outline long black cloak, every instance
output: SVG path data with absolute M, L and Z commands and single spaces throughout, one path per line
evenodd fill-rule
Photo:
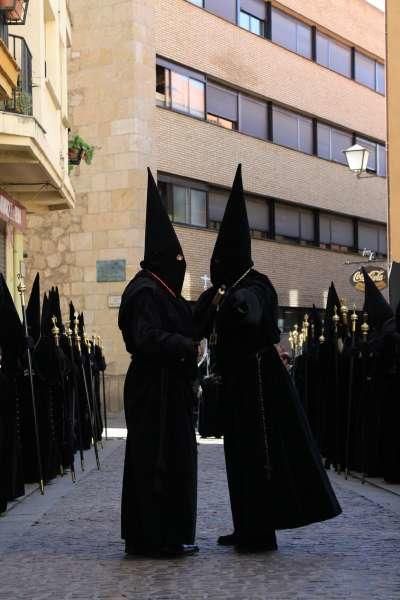
M 125 413 L 128 431 L 124 472 L 122 502 L 122 537 L 130 547 L 135 547 L 141 550 L 150 550 L 177 544 L 192 544 L 195 536 L 197 451 L 193 420 L 194 399 L 192 385 L 195 374 L 195 357 L 192 341 L 192 316 L 190 306 L 183 298 L 174 296 L 145 271 L 141 271 L 130 283 L 123 294 L 119 317 L 119 324 L 128 351 L 133 359 L 127 373 L 124 394 Z
M 261 542 L 269 536 L 271 529 L 294 528 L 331 518 L 339 514 L 341 510 L 323 467 L 305 415 L 291 379 L 273 344 L 279 341 L 279 331 L 277 327 L 277 300 L 276 293 L 268 278 L 252 270 L 226 298 L 218 314 L 217 323 L 217 359 L 223 383 L 224 421 L 224 445 L 235 533 L 245 542 Z M 194 313 L 200 335 L 210 335 L 210 305 L 217 288 L 210 288 L 200 298 Z M 271 481 L 267 479 L 265 469 L 265 443 L 260 414 L 260 394 L 266 418 L 267 434 L 272 470 Z M 261 388 L 258 374 L 258 364 L 260 364 Z

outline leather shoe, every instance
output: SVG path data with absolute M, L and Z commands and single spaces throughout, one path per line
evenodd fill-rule
M 239 543 L 235 545 L 235 550 L 240 553 L 246 554 L 255 553 L 262 553 L 266 552 L 277 551 L 278 548 L 276 543 L 266 543 L 258 542 L 256 543 Z
M 224 535 L 219 537 L 217 541 L 218 545 L 229 546 L 233 546 L 237 544 L 238 540 L 235 533 L 231 533 L 233 534 Z

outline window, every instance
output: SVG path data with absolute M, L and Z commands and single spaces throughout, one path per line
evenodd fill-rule
M 352 145 L 352 134 L 342 131 L 320 123 L 317 124 L 317 134 L 318 156 L 330 160 L 344 164 L 346 164 L 346 159 L 343 151 Z
M 260 36 L 264 36 L 264 21 L 261 20 L 241 10 L 240 15 L 239 26 L 247 30 Z
M 272 41 L 307 58 L 311 58 L 311 27 L 302 23 L 296 19 L 274 8 L 272 10 L 271 37 Z
M 386 177 L 387 172 L 386 161 L 386 148 L 385 146 L 381 144 L 377 144 L 377 174 L 380 176 Z
M 172 189 L 172 220 L 176 222 L 205 227 L 207 225 L 206 210 L 207 203 L 206 201 L 207 195 L 205 191 L 173 184 Z
M 240 6 L 239 25 L 251 32 L 261 36 L 265 35 L 266 4 L 264 0 L 240 0 Z
M 275 233 L 276 237 L 291 238 L 297 240 L 301 240 L 312 243 L 315 239 L 314 224 L 314 217 L 313 212 L 309 210 L 277 203 L 275 207 Z
M 322 34 L 317 31 L 316 44 L 316 59 L 317 63 L 337 72 L 348 77 L 351 77 L 351 52 L 350 48 L 345 46 Z
M 356 51 L 355 58 L 355 80 L 375 90 L 375 61 L 364 55 Z
M 387 252 L 387 235 L 386 226 L 382 226 L 377 224 L 364 222 L 359 222 L 358 227 L 358 248 L 360 251 L 367 250 L 371 250 L 379 254 L 386 256 Z
M 312 120 L 275 106 L 273 108 L 273 142 L 311 154 L 313 145 L 312 140 Z
M 376 91 L 382 94 L 385 94 L 385 67 L 383 64 L 376 62 Z
M 241 132 L 262 139 L 267 139 L 268 108 L 265 102 L 258 101 L 240 94 L 240 113 L 239 128 Z
M 335 215 L 326 214 L 322 213 L 319 220 L 320 226 L 320 243 L 338 247 L 338 249 L 350 249 L 354 247 L 354 228 L 352 219 Z
M 0 11 L 0 39 L 4 41 L 5 45 L 8 46 L 8 27 L 7 23 L 6 14 L 5 12 Z
M 356 139 L 356 143 L 364 147 L 369 151 L 369 155 L 368 160 L 367 169 L 376 172 L 377 170 L 377 143 L 361 138 L 357 137 Z
M 246 197 L 247 213 L 248 214 L 249 226 L 252 231 L 253 236 L 257 236 L 257 233 L 261 233 L 263 238 L 269 229 L 269 206 L 266 200 L 262 198 Z
M 200 7 L 204 7 L 204 0 L 189 0 L 190 3 L 191 1 L 191 3 L 196 5 Z
M 207 84 L 207 120 L 213 122 L 230 129 L 237 129 L 238 115 L 238 94 L 232 91 L 213 84 Z
M 229 192 L 221 190 L 211 190 L 209 193 L 209 215 L 210 225 L 214 225 L 221 222 L 224 214 L 225 209 L 229 196 Z
M 228 20 L 234 23 L 236 23 L 237 0 L 205 0 L 205 8 L 211 12 Z
M 168 63 L 162 59 L 157 59 L 156 72 L 156 101 L 158 105 L 170 107 L 174 110 L 192 115 L 203 119 L 205 115 L 205 78 L 201 75 L 179 66 Z

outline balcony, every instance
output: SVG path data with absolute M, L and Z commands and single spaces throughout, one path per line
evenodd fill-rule
M 9 48 L 9 43 L 8 28 L 4 16 L 0 11 L 0 101 L 10 100 L 13 99 L 14 90 L 16 90 L 20 69 Z
M 0 101 L 0 110 L 29 116 L 32 115 L 32 56 L 25 39 L 19 36 L 8 34 L 8 49 L 14 63 L 19 66 L 19 74 L 17 84 L 12 90 L 8 99 Z

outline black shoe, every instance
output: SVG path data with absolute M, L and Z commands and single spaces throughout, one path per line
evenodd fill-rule
M 217 541 L 218 545 L 229 546 L 234 546 L 238 541 L 235 533 L 231 533 L 233 534 L 224 535 L 219 537 Z
M 160 549 L 159 556 L 160 554 L 160 558 L 176 558 L 188 556 L 191 556 L 199 552 L 199 549 L 197 545 L 173 545 L 169 546 L 166 546 Z
M 177 558 L 187 556 L 191 556 L 199 552 L 198 546 L 192 545 L 170 545 L 160 548 L 152 548 L 128 545 L 125 546 L 125 551 L 128 556 L 139 556 L 149 558 L 163 559 L 172 558 Z
M 258 542 L 256 543 L 239 543 L 235 545 L 235 550 L 240 553 L 246 554 L 255 553 L 262 553 L 266 552 L 277 551 L 278 548 L 276 543 L 266 543 Z

